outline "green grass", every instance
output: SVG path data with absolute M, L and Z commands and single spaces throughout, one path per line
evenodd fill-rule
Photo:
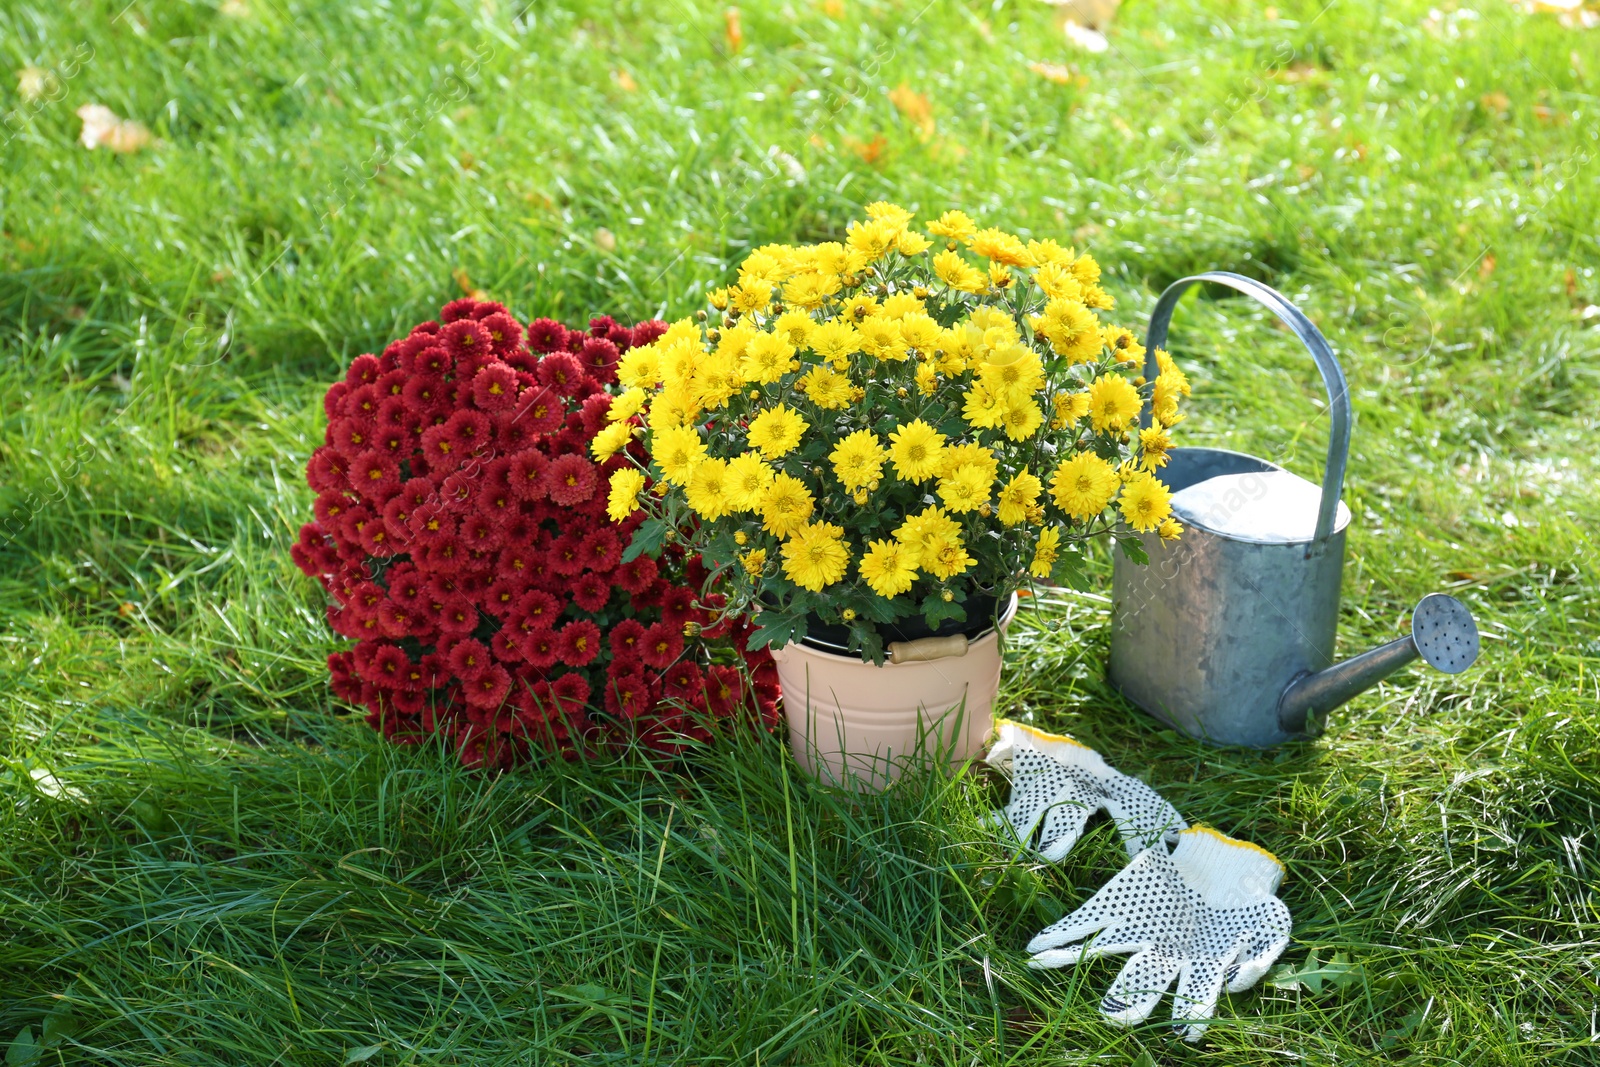
M 843 0 L 843 19 L 808 0 L 743 5 L 744 50 L 727 54 L 720 4 L 245 1 L 239 18 L 202 3 L 12 1 L 0 7 L 0 68 L 54 69 L 59 91 L 35 103 L 0 89 L 0 1040 L 48 1034 L 46 1063 L 679 1063 L 684 1064 L 1595 1063 L 1600 987 L 1600 584 L 1595 573 L 1600 378 L 1600 260 L 1600 38 L 1504 5 L 1318 3 L 1128 2 L 1103 56 L 1066 52 L 1045 4 Z M 1348 960 L 1337 981 L 1228 996 L 1200 1048 L 1173 1041 L 1162 1022 L 1117 1032 L 1095 1013 L 1112 963 L 1039 976 L 1025 967 L 1024 942 L 1120 868 L 1121 850 L 1103 825 L 1060 867 L 1018 863 L 977 822 L 1002 789 L 982 775 L 917 777 L 883 798 L 846 798 L 808 785 L 776 738 L 705 753 L 685 765 L 548 765 L 493 779 L 462 773 L 436 752 L 389 749 L 328 701 L 320 663 L 335 642 L 286 550 L 310 506 L 302 465 L 321 432 L 319 392 L 344 364 L 460 292 L 457 270 L 523 315 L 681 314 L 754 243 L 834 234 L 865 203 L 883 196 L 927 212 L 961 205 L 992 223 L 1093 248 L 1131 324 L 1170 279 L 1207 267 L 1239 268 L 1291 293 L 1339 348 L 1357 406 L 1341 648 L 1354 653 L 1395 635 L 1417 597 L 1444 588 L 1470 603 L 1486 639 L 1480 665 L 1456 679 L 1411 668 L 1336 713 L 1322 741 L 1266 753 L 1213 750 L 1158 728 L 1105 686 L 1106 602 L 1067 596 L 1022 619 L 1004 695 L 1006 710 L 1076 734 L 1162 790 L 1188 817 L 1255 840 L 1284 858 L 1296 936 L 1284 962 Z M 1185 442 L 1228 443 L 1316 475 L 1326 432 L 1308 359 L 1253 306 L 1211 292 L 1179 311 L 1174 349 L 1198 385 Z M 125 158 L 78 147 L 75 108 L 91 101 L 147 123 L 159 143 Z M 929 97 L 936 129 L 926 140 L 887 97 L 901 83 Z M 1069 86 L 1030 71 L 1033 61 L 1074 65 Z

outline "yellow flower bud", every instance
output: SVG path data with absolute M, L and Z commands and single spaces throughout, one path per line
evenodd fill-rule
M 734 533 L 734 540 L 737 545 L 744 546 L 748 540 L 747 534 L 741 530 Z
M 947 589 L 942 591 L 941 596 L 942 601 L 946 603 L 954 602 L 954 593 L 950 590 Z
M 857 614 L 854 609 L 847 608 L 842 613 L 842 619 L 846 622 L 852 622 L 857 618 Z
M 685 637 L 692 638 L 699 635 L 701 628 L 699 624 L 694 622 L 686 622 L 683 627 L 683 634 Z

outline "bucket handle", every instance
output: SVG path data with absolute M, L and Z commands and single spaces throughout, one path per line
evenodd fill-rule
M 1193 285 L 1207 281 L 1225 285 L 1255 299 L 1282 320 L 1309 351 L 1319 369 L 1328 395 L 1331 427 L 1314 542 L 1320 542 L 1332 533 L 1347 464 L 1352 416 L 1347 384 L 1343 371 L 1323 334 L 1292 302 L 1271 287 L 1240 274 L 1223 271 L 1211 271 L 1176 280 L 1161 294 L 1150 316 L 1146 344 L 1145 378 L 1152 383 L 1160 372 L 1154 350 L 1165 347 L 1171 317 L 1183 293 Z M 1151 408 L 1147 405 L 1141 415 L 1140 426 L 1150 426 Z

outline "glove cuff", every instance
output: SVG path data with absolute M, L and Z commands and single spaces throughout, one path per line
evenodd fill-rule
M 1247 906 L 1275 896 L 1285 872 L 1282 863 L 1271 853 L 1251 843 L 1228 837 L 1209 827 L 1195 826 L 1183 831 L 1170 857 L 1186 884 L 1201 894 L 1208 905 L 1220 908 L 1237 908 Z
M 1049 757 L 1065 766 L 1079 768 L 1102 779 L 1109 777 L 1114 772 L 1097 751 L 1066 735 L 1051 734 L 1011 720 L 998 720 L 996 724 L 996 739 L 985 759 L 991 766 L 1002 767 L 1010 763 L 1019 749 L 1031 749 Z

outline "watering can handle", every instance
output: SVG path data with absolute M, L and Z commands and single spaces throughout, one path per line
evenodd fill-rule
M 1309 350 L 1321 374 L 1328 396 L 1331 427 L 1320 505 L 1314 540 L 1320 542 L 1332 532 L 1342 488 L 1348 455 L 1352 416 L 1346 379 L 1333 351 L 1320 331 L 1292 302 L 1272 288 L 1250 278 L 1232 272 L 1212 271 L 1180 279 L 1167 287 L 1158 300 L 1151 314 L 1146 343 L 1147 350 L 1145 378 L 1153 382 L 1160 371 L 1154 351 L 1165 347 L 1171 317 L 1182 294 L 1196 283 L 1209 281 L 1228 286 L 1256 300 L 1277 315 Z M 1151 414 L 1148 405 L 1141 416 L 1141 425 L 1148 426 Z

